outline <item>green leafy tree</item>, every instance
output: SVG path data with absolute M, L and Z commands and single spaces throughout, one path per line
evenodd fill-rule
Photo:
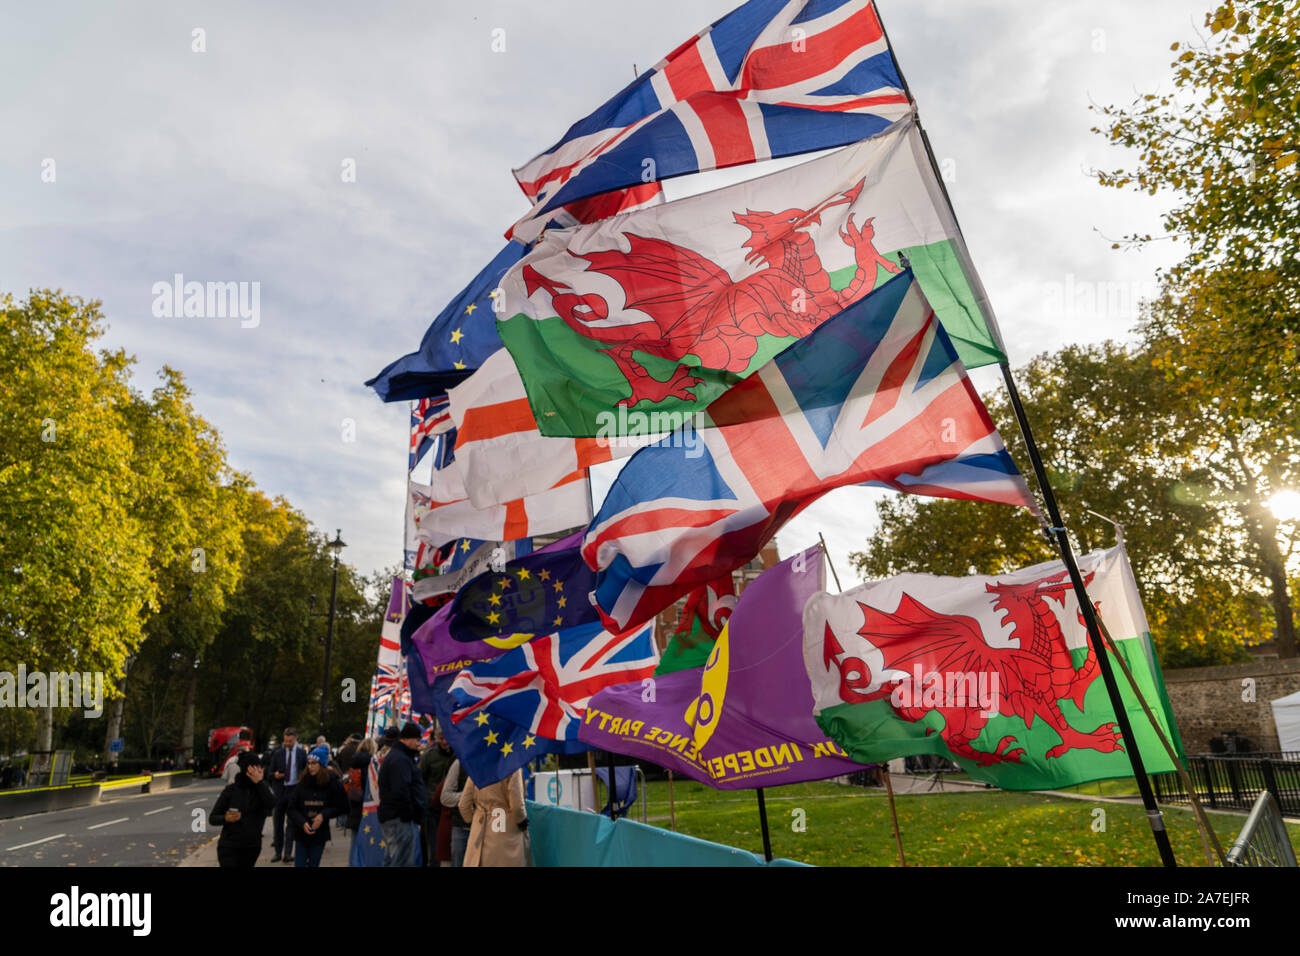
M 1113 143 L 1138 151 L 1136 166 L 1098 173 L 1102 185 L 1169 195 L 1175 203 L 1163 217 L 1166 232 L 1188 246 L 1188 256 L 1167 274 L 1169 289 L 1217 287 L 1219 302 L 1234 304 L 1225 324 L 1235 332 L 1235 347 L 1213 363 L 1225 373 L 1245 365 L 1274 366 L 1280 350 L 1294 366 L 1300 330 L 1300 261 L 1294 253 L 1300 227 L 1300 4 L 1297 0 L 1226 0 L 1205 16 L 1206 35 L 1191 43 L 1175 42 L 1171 91 L 1145 94 L 1125 108 L 1111 106 L 1098 108 L 1108 124 L 1104 132 Z M 1129 236 L 1129 242 L 1146 243 L 1157 237 Z
M 1298 564 L 1296 523 L 1273 504 L 1300 486 L 1300 261 L 1295 252 L 1300 224 L 1300 1 L 1226 0 L 1205 17 L 1206 34 L 1191 43 L 1174 43 L 1173 86 L 1168 93 L 1143 95 L 1127 107 L 1101 107 L 1110 141 L 1138 152 L 1135 166 L 1098 173 L 1103 186 L 1138 189 L 1173 200 L 1163 222 L 1168 235 L 1186 245 L 1187 255 L 1161 276 L 1162 292 L 1139 331 L 1154 364 L 1200 415 L 1201 461 L 1186 490 L 1222 507 L 1226 535 L 1236 538 L 1235 559 L 1255 583 L 1262 582 L 1274 617 L 1279 655 L 1289 657 L 1298 654 L 1294 609 Z M 1125 241 L 1142 245 L 1158 237 L 1138 234 Z
M 201 666 L 201 708 L 211 726 L 245 724 L 253 728 L 261 741 L 290 724 L 307 734 L 317 728 L 324 666 L 328 606 L 334 558 L 325 538 L 282 499 L 272 500 L 252 491 L 245 501 L 244 574 L 228 605 L 221 631 Z M 353 730 L 362 730 L 387 594 L 381 606 L 368 583 L 346 564 L 340 563 L 326 733 L 335 744 Z
M 1159 371 L 1145 352 L 1107 343 L 1042 355 L 1017 373 L 1028 415 L 1040 437 L 1040 448 L 1066 521 L 1083 552 L 1113 545 L 1113 528 L 1089 512 L 1096 512 L 1121 524 L 1161 656 L 1167 667 L 1242 659 L 1244 645 L 1265 640 L 1270 630 L 1264 595 L 1249 563 L 1249 542 L 1229 503 L 1206 491 L 1216 479 L 1202 468 L 1214 421 Z M 899 496 L 879 505 L 880 530 L 852 560 L 862 575 L 875 579 L 910 570 L 952 574 L 998 574 L 1057 556 L 1024 509 Z M 999 396 L 988 405 L 1014 458 L 1028 461 L 1006 399 Z
M 159 374 L 162 383 L 149 395 L 133 394 L 126 409 L 136 449 L 135 466 L 140 475 L 140 493 L 132 505 L 145 524 L 151 544 L 153 571 L 159 586 L 160 608 L 145 624 L 149 641 L 161 644 L 159 660 L 166 660 L 175 671 L 182 694 L 179 742 L 185 758 L 194 742 L 194 705 L 201 655 L 220 629 L 226 598 L 240 581 L 242 549 L 240 503 L 248 478 L 231 473 L 219 435 L 192 407 L 192 396 L 179 371 L 165 367 Z
M 128 375 L 130 360 L 123 352 L 95 351 L 94 345 L 104 332 L 99 304 L 47 290 L 32 292 L 24 302 L 5 294 L 0 300 L 0 665 L 9 671 L 24 662 L 29 669 L 102 672 L 115 677 L 142 638 L 142 625 L 158 594 L 149 565 L 150 542 L 132 505 L 140 490 L 140 477 L 131 467 L 136 448 L 121 409 L 129 400 Z M 52 740 L 51 714 L 46 713 L 38 732 L 37 748 L 49 750 Z

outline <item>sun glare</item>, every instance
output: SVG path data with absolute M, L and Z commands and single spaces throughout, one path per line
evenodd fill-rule
M 1284 490 L 1274 495 L 1267 504 L 1269 508 L 1279 521 L 1292 521 L 1300 519 L 1300 492 L 1293 490 Z

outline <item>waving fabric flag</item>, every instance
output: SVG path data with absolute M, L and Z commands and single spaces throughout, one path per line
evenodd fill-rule
M 392 706 L 400 692 L 401 668 L 402 659 L 400 634 L 409 605 L 409 601 L 402 578 L 395 576 L 391 581 L 390 598 L 381 630 L 376 673 L 372 681 L 371 692 L 368 710 L 367 725 L 373 728 L 379 716 Z
M 656 180 L 843 145 L 870 137 L 911 110 L 873 4 L 867 0 L 751 0 L 685 43 L 588 116 L 573 125 L 559 143 L 514 172 L 534 208 L 512 231 L 514 238 L 530 242 L 561 206 L 576 200 L 642 186 L 647 175 Z
M 908 271 L 789 349 L 710 406 L 698 436 L 704 450 L 692 460 L 670 439 L 637 452 L 618 476 L 584 538 L 583 556 L 598 573 L 596 595 L 606 626 L 615 631 L 644 623 L 683 594 L 748 562 L 786 522 L 826 492 L 843 485 L 870 483 L 916 494 L 1035 507 L 1033 500 L 947 336 Z
M 716 581 L 698 588 L 689 595 L 678 625 L 663 652 L 656 676 L 704 666 L 712 652 L 714 644 L 737 604 L 732 573 L 727 573 Z
M 454 594 L 470 581 L 489 570 L 495 561 L 505 562 L 531 551 L 531 544 L 528 538 L 520 542 L 491 542 L 463 538 L 454 540 L 433 551 L 444 558 L 442 562 L 424 567 L 417 567 L 411 594 L 414 601 L 425 601 L 443 594 Z
M 581 531 L 506 564 L 503 572 L 486 572 L 462 587 L 452 602 L 442 607 L 412 633 L 411 642 L 430 672 L 459 660 L 487 660 L 545 634 L 598 621 L 599 616 L 587 597 L 595 583 L 595 576 L 580 555 Z
M 595 576 L 584 560 L 580 549 L 583 533 L 578 532 L 508 563 L 503 570 L 484 573 L 463 587 L 447 610 L 446 625 L 453 640 L 468 642 L 518 633 L 544 634 L 596 621 L 597 616 L 587 597 L 595 582 Z
M 543 437 L 529 404 L 522 380 L 508 351 L 503 348 L 485 361 L 481 368 L 463 383 L 449 391 L 450 413 L 457 437 L 455 449 L 456 467 L 471 503 L 478 509 L 540 493 L 577 471 L 631 455 L 636 450 L 662 438 L 662 434 L 627 439 L 610 435 L 588 438 Z
M 589 437 L 623 432 L 630 423 L 648 432 L 705 408 L 715 397 L 900 271 L 905 256 L 963 360 L 970 368 L 1003 360 L 993 317 L 913 121 L 908 118 L 871 140 L 779 173 L 590 225 L 550 233 L 503 278 L 504 308 L 497 325 L 523 379 L 536 422 L 543 434 Z
M 862 585 L 838 595 L 818 594 L 803 609 L 804 662 L 814 696 L 817 723 L 856 760 L 879 761 L 914 754 L 937 754 L 954 760 L 972 777 L 1008 790 L 1050 789 L 1132 774 L 1100 670 L 1079 615 L 1079 604 L 1063 563 L 1049 562 L 1005 575 L 956 578 L 913 573 Z M 1182 749 L 1132 572 L 1122 547 L 1081 556 L 1078 563 L 1091 599 L 1176 752 Z M 1124 676 L 1117 674 L 1121 697 L 1149 773 L 1175 770 Z
M 529 497 L 477 510 L 467 497 L 450 501 L 440 500 L 431 486 L 411 482 L 410 491 L 415 541 L 436 547 L 457 538 L 474 538 L 486 540 L 510 540 L 559 532 L 585 524 L 589 519 L 591 498 L 586 472 L 575 472 L 551 489 Z M 413 531 L 408 523 L 408 536 Z
M 493 320 L 493 295 L 506 271 L 524 255 L 526 248 L 521 243 L 509 242 L 496 256 L 435 319 L 424 335 L 419 350 L 397 359 L 366 383 L 387 403 L 437 396 L 464 379 L 501 345 Z
M 450 693 L 457 706 L 451 720 L 460 724 L 481 708 L 519 724 L 539 736 L 552 739 L 576 741 L 581 719 L 590 697 L 602 689 L 620 684 L 634 683 L 640 691 L 642 680 L 651 677 L 659 660 L 653 623 L 621 635 L 610 634 L 598 624 L 585 625 L 537 638 L 491 661 L 477 662 L 464 669 L 453 682 Z
M 412 408 L 410 424 L 410 447 L 408 459 L 408 472 L 414 470 L 416 466 L 435 443 L 437 436 L 452 429 L 452 424 L 448 398 L 444 395 L 437 398 L 420 399 Z
M 744 591 L 717 640 L 707 665 L 656 678 L 654 700 L 645 700 L 640 685 L 625 685 L 604 690 L 588 702 L 579 739 L 601 748 L 647 760 L 720 789 L 742 789 L 829 778 L 861 769 L 812 720 L 812 691 L 799 680 L 803 639 L 802 610 L 806 602 L 823 588 L 823 560 L 819 547 L 799 553 L 763 573 Z
M 451 718 L 455 705 L 448 691 L 460 667 L 445 668 L 427 674 L 424 668 L 413 661 L 410 671 L 412 702 L 416 709 L 435 714 L 446 738 L 469 776 L 480 788 L 505 779 L 528 762 L 551 753 L 573 754 L 589 751 L 588 745 L 575 741 L 558 741 L 544 738 L 509 720 L 483 710 L 457 725 Z

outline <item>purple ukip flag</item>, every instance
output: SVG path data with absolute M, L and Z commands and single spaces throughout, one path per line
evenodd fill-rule
M 803 608 L 810 598 L 824 588 L 823 554 L 817 547 L 802 551 L 765 572 L 743 592 L 705 667 L 680 671 L 642 682 L 607 688 L 590 698 L 578 739 L 593 746 L 647 760 L 720 789 L 752 789 L 827 778 L 863 770 L 820 730 L 813 717 L 813 698 L 803 670 Z

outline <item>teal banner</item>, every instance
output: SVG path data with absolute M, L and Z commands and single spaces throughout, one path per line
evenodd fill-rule
M 612 821 L 603 815 L 527 801 L 531 847 L 534 866 L 543 867 L 680 867 L 806 866 L 789 860 L 777 859 L 766 865 L 760 855 L 627 820 Z

